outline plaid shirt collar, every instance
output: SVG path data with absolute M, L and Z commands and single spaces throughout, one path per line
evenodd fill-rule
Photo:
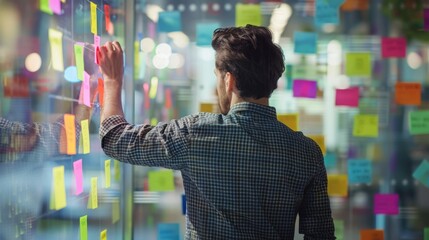
M 276 112 L 275 108 L 270 106 L 257 104 L 256 103 L 246 102 L 241 102 L 233 105 L 228 113 L 228 115 L 233 114 L 244 115 L 248 115 L 258 117 L 266 118 L 268 117 L 277 118 Z

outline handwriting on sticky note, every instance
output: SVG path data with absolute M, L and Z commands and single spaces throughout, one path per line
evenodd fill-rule
M 87 207 L 89 209 L 94 209 L 98 208 L 98 177 L 92 177 L 91 179 L 90 192 Z
M 429 110 L 423 110 L 421 111 L 413 111 L 409 113 L 409 129 L 410 133 L 414 135 L 421 134 L 429 134 Z
M 66 192 L 65 188 L 64 171 L 64 166 L 53 167 L 53 177 L 54 189 L 53 187 L 54 195 L 54 205 L 53 205 L 55 210 L 59 210 L 65 207 L 66 207 Z
M 329 196 L 338 197 L 346 197 L 348 194 L 348 177 L 347 175 L 339 174 L 329 174 L 328 177 L 328 194 Z
M 299 126 L 298 128 L 299 123 L 298 114 L 278 114 L 277 117 L 278 121 L 282 122 L 284 124 L 290 128 L 295 131 L 298 131 Z
M 111 160 L 109 159 L 110 160 L 105 160 L 104 164 L 105 166 L 105 188 L 110 188 L 111 184 Z
M 371 161 L 363 159 L 351 159 L 349 160 L 348 161 L 348 175 L 349 183 L 352 184 L 366 183 L 368 184 L 372 182 L 372 165 Z
M 293 96 L 295 97 L 312 98 L 316 98 L 317 96 L 317 83 L 316 81 L 308 80 L 295 79 L 293 82 Z
M 370 229 L 360 230 L 360 240 L 384 240 L 384 232 L 385 231 L 381 230 Z
M 74 46 L 75 62 L 77 70 L 77 78 L 82 81 L 84 80 L 84 49 L 83 44 L 80 43 L 76 43 Z
M 360 92 L 359 87 L 350 87 L 352 88 L 342 89 L 336 89 L 335 104 L 337 106 L 357 107 L 358 107 L 359 103 L 359 96 Z
M 95 3 L 91 2 L 90 3 L 90 7 L 91 23 L 91 33 L 97 35 L 97 5 Z
M 413 82 L 397 82 L 395 86 L 395 101 L 397 104 L 404 105 L 414 105 L 418 106 L 421 105 L 421 83 Z
M 320 26 L 326 24 L 335 24 L 335 25 L 339 24 L 339 6 L 336 4 L 332 4 L 328 1 L 318 0 L 320 1 L 316 1 L 315 6 L 315 12 L 314 21 L 316 26 Z
M 317 143 L 321 150 L 324 156 L 326 154 L 325 137 L 322 135 L 309 135 L 308 137 L 315 141 Z
M 63 50 L 62 43 L 63 33 L 59 31 L 50 28 L 48 33 L 49 37 L 51 56 L 51 60 L 53 69 L 59 71 L 64 71 L 63 54 Z
M 398 194 L 375 194 L 374 199 L 374 214 L 376 214 L 397 215 L 399 212 L 399 198 Z
M 295 53 L 308 54 L 313 54 L 317 53 L 317 38 L 318 38 L 316 33 L 308 32 L 296 32 L 298 31 L 294 32 L 294 51 Z
M 87 227 L 87 215 L 80 217 L 80 240 L 88 240 Z
M 338 240 L 344 240 L 344 221 L 342 220 L 334 220 L 335 232 L 335 236 L 337 239 Z
M 381 41 L 382 49 L 382 57 L 385 58 L 404 58 L 406 55 L 406 39 L 404 38 L 391 38 L 383 37 Z
M 87 154 L 90 153 L 90 146 L 89 129 L 89 120 L 87 119 L 81 121 L 81 131 L 83 147 L 83 154 Z
M 83 191 L 83 174 L 82 163 L 82 159 L 73 162 L 73 169 L 75 180 L 75 186 L 76 184 L 75 191 L 75 195 L 78 195 L 82 193 Z
M 235 20 L 235 24 L 237 27 L 242 26 L 249 24 L 257 26 L 261 26 L 262 22 L 261 8 L 259 4 L 245 4 L 237 3 L 236 6 L 235 16 L 236 16 Z
M 346 53 L 346 75 L 354 77 L 367 77 L 371 76 L 372 71 L 371 58 L 371 54 L 368 52 L 363 52 L 359 53 Z
M 66 136 L 67 144 L 67 153 L 68 155 L 72 155 L 76 154 L 76 137 L 75 120 L 75 116 L 71 114 L 64 114 L 64 123 Z
M 418 180 L 418 181 L 424 185 L 429 188 L 429 161 L 427 160 L 423 160 L 413 173 L 412 177 Z
M 379 128 L 378 127 L 379 123 L 379 119 L 378 115 L 370 114 L 358 114 L 354 116 L 353 131 L 353 136 L 358 137 L 374 137 L 372 138 L 378 137 Z
M 169 191 L 173 191 L 175 188 L 173 171 L 171 170 L 160 170 L 158 171 L 153 171 L 149 172 L 148 176 L 149 184 L 149 191 L 156 191 L 160 192 Z

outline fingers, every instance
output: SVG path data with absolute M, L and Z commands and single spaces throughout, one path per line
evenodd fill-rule
M 116 51 L 117 49 L 119 52 L 123 52 L 123 51 L 118 41 L 115 41 L 112 43 Z
M 114 51 L 113 46 L 111 42 L 106 42 L 104 45 L 106 48 L 108 52 L 113 52 Z

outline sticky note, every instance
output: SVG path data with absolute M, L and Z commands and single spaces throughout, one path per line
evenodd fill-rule
M 102 107 L 104 106 L 104 83 L 102 79 L 100 78 L 98 78 L 98 97 L 101 108 Z
M 325 137 L 322 135 L 309 135 L 308 137 L 315 141 L 317 143 L 321 150 L 324 156 L 326 154 Z
M 358 114 L 354 116 L 353 131 L 353 136 L 358 137 L 370 137 L 374 138 L 378 137 L 378 132 L 379 119 L 378 115 L 370 114 Z
M 348 194 L 348 177 L 347 175 L 339 174 L 330 174 L 327 176 L 328 180 L 328 194 L 329 196 L 338 197 L 346 197 Z
M 64 71 L 63 53 L 63 49 L 62 44 L 63 33 L 54 29 L 50 28 L 49 29 L 49 33 L 48 31 L 50 45 L 51 57 L 51 61 L 53 69 L 59 71 Z
M 86 240 L 88 239 L 87 228 L 87 215 L 80 217 L 80 240 Z
M 344 11 L 367 10 L 368 10 L 369 6 L 369 0 L 346 0 L 341 6 L 341 10 Z
M 74 46 L 75 62 L 77 70 L 77 78 L 82 81 L 84 80 L 84 49 L 83 44 L 80 43 L 76 43 Z
M 335 232 L 335 234 L 336 240 L 344 240 L 344 221 L 342 220 L 334 220 Z
M 296 114 L 278 114 L 277 117 L 278 121 L 282 122 L 284 124 L 290 128 L 295 131 L 299 131 L 298 130 L 299 123 L 298 114 L 294 113 Z
M 110 14 L 110 6 L 106 4 L 104 4 L 104 8 L 105 22 L 106 31 L 109 33 L 111 21 Z
M 374 214 L 376 214 L 397 215 L 399 212 L 399 198 L 398 194 L 375 194 L 374 199 Z
M 94 209 L 98 208 L 98 188 L 97 186 L 98 182 L 98 178 L 96 177 L 92 177 L 91 179 L 90 192 L 87 207 L 89 209 Z
M 418 180 L 418 181 L 424 185 L 429 188 L 429 161 L 427 160 L 423 160 L 413 173 L 412 177 Z
M 424 240 L 429 240 L 429 228 L 424 228 Z
M 54 195 L 53 193 L 54 198 L 53 209 L 58 210 L 62 209 L 62 208 L 66 207 L 66 192 L 65 188 L 64 171 L 64 166 L 57 166 L 59 167 L 54 167 L 52 172 L 53 174 L 53 189 Z
M 101 37 L 97 35 L 94 35 L 94 62 L 97 64 L 99 64 L 99 59 L 98 54 L 100 45 Z
M 30 81 L 27 76 L 26 76 L 19 74 L 18 75 L 10 76 L 4 76 L 3 79 L 3 93 L 5 97 L 16 98 L 25 98 L 30 96 Z
M 352 88 L 342 89 L 336 89 L 335 92 L 335 105 L 338 106 L 357 107 L 358 107 L 359 103 L 359 96 L 360 92 L 359 87 L 350 87 Z
M 429 110 L 424 110 L 420 111 L 413 111 L 409 113 L 409 117 L 408 121 L 409 123 L 409 128 L 410 134 L 414 135 L 421 134 L 429 134 Z
M 317 83 L 316 81 L 308 80 L 295 79 L 293 82 L 293 95 L 294 97 L 311 98 L 316 98 L 317 96 Z
M 365 229 L 360 231 L 360 240 L 384 240 L 384 232 L 383 230 Z
M 50 9 L 50 4 L 49 0 L 40 0 L 39 3 L 39 7 L 41 11 L 50 15 L 53 15 L 53 12 L 51 8 Z
M 160 240 L 180 240 L 180 235 L 181 237 L 180 230 L 180 224 L 178 223 L 161 223 L 157 225 L 158 235 L 157 239 Z
M 75 195 L 78 195 L 82 193 L 83 191 L 83 174 L 82 163 L 82 159 L 81 159 L 74 162 L 73 163 L 73 169 L 75 180 Z
M 198 111 L 203 112 L 213 113 L 214 111 L 214 104 L 212 103 L 200 103 L 200 110 Z
M 291 90 L 292 88 L 292 83 L 293 77 L 292 79 L 293 73 L 293 66 L 291 64 L 287 64 L 285 70 L 285 75 L 284 73 L 286 80 L 286 90 Z
M 106 229 L 102 231 L 100 233 L 100 240 L 107 240 L 107 229 Z
M 114 177 L 115 181 L 119 182 L 117 181 L 119 181 L 121 176 L 120 173 L 120 162 L 118 160 L 114 160 Z
M 363 52 L 359 53 L 346 53 L 346 75 L 353 77 L 367 77 L 371 76 L 372 71 L 371 60 L 371 54 L 368 52 Z
M 317 79 L 319 76 L 317 72 L 317 68 L 316 68 L 312 65 L 310 65 L 302 63 L 303 64 L 297 64 L 293 66 L 292 71 L 292 78 L 295 79 Z
M 397 82 L 395 85 L 395 101 L 397 104 L 404 105 L 413 105 L 417 106 L 421 105 L 421 97 L 422 93 L 421 88 L 421 83 L 413 82 Z
M 368 160 L 364 159 L 350 159 L 347 164 L 348 168 L 348 179 L 350 184 L 368 183 L 366 184 L 368 184 L 372 182 L 372 172 L 373 174 L 372 166 L 372 162 Z
M 67 144 L 67 148 L 66 152 L 68 155 L 72 155 L 76 154 L 76 137 L 75 120 L 75 116 L 71 114 L 64 114 L 64 122 L 66 137 Z
M 173 191 L 175 188 L 173 171 L 171 170 L 160 170 L 158 171 L 151 171 L 148 173 L 149 191 L 156 191 L 160 192 L 169 191 Z
M 186 215 L 186 195 L 184 194 L 182 194 L 182 214 L 185 215 Z
M 255 26 L 259 26 L 263 23 L 262 22 L 261 8 L 259 4 L 243 4 L 239 3 L 234 7 L 236 7 L 235 16 L 235 25 L 238 27 L 243 26 L 247 26 L 245 25 L 250 24 Z
M 182 29 L 181 13 L 178 11 L 162 11 L 164 12 L 159 12 L 158 25 L 157 24 L 158 30 L 158 32 L 172 32 L 181 31 Z
M 104 164 L 105 166 L 105 188 L 110 188 L 111 184 L 111 160 L 109 159 L 110 160 L 105 160 Z
M 152 77 L 151 79 L 151 83 L 150 87 L 149 96 L 151 99 L 154 99 L 156 96 L 158 88 L 158 78 L 156 77 Z
M 90 146 L 89 129 L 89 120 L 87 119 L 81 121 L 81 131 L 83 147 L 83 154 L 87 154 L 90 153 Z
M 112 202 L 112 222 L 113 224 L 119 221 L 120 219 L 120 208 L 119 201 L 116 201 Z
M 296 31 L 295 33 L 294 31 L 294 51 L 295 53 L 306 54 L 316 54 L 317 52 L 317 34 L 312 32 L 300 32 Z
M 85 106 L 91 107 L 90 90 L 90 76 L 85 70 L 84 72 L 84 80 L 81 86 L 83 89 L 83 102 Z
M 425 31 L 429 31 L 429 8 L 425 8 L 423 11 L 423 17 L 424 25 L 424 29 Z
M 336 154 L 332 153 L 326 153 L 324 156 L 324 164 L 326 169 L 332 169 L 336 168 L 337 164 L 337 158 Z
M 384 37 L 381 39 L 382 57 L 385 58 L 404 58 L 406 55 L 406 39 L 404 38 L 392 38 Z
M 61 4 L 60 0 L 49 0 L 49 6 L 53 13 L 54 13 L 58 15 L 62 14 L 61 13 Z
M 327 1 L 319 0 L 315 2 L 315 12 L 314 21 L 316 26 L 320 26 L 326 24 L 333 24 L 338 25 L 339 23 L 339 6 L 336 4 L 331 4 Z
M 90 8 L 91 24 L 91 33 L 94 33 L 92 34 L 97 35 L 97 4 L 90 2 Z
M 220 24 L 218 23 L 197 23 L 196 26 L 196 45 L 199 46 L 211 46 L 211 43 L 214 30 L 215 30 L 220 27 Z
M 170 109 L 172 106 L 172 95 L 171 90 L 170 88 L 166 88 L 165 91 L 165 107 L 166 109 Z

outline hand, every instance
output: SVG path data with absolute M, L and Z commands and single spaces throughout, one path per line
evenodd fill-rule
M 102 46 L 100 48 L 98 55 L 100 63 L 99 65 L 100 70 L 103 75 L 104 80 L 105 84 L 111 82 L 118 83 L 120 87 L 122 83 L 123 73 L 124 72 L 123 65 L 123 51 L 118 41 L 113 42 L 107 42 Z

